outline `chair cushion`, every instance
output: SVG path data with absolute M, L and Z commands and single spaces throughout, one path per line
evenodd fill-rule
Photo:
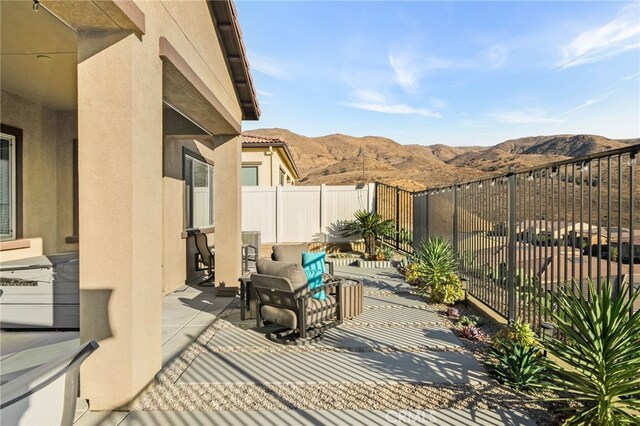
M 275 276 L 288 279 L 290 281 L 293 293 L 308 289 L 307 284 L 307 277 L 304 270 L 300 264 L 280 262 L 267 259 L 259 259 L 256 264 L 257 273 L 265 275 Z
M 309 299 L 307 307 L 307 326 L 310 327 L 318 323 L 329 320 L 336 316 L 337 308 L 335 296 L 328 295 L 324 301 L 313 299 Z M 267 305 L 261 306 L 261 318 L 265 321 L 292 329 L 297 329 L 298 326 L 296 313 L 290 310 Z
M 261 312 L 260 312 L 262 320 L 268 322 L 292 329 L 297 329 L 297 318 L 296 313 L 290 310 L 276 307 L 274 306 L 265 305 L 261 307 Z
M 313 290 L 323 285 L 323 275 L 325 271 L 325 251 L 321 252 L 302 252 L 302 263 L 307 279 L 309 290 Z M 313 299 L 326 300 L 326 293 L 324 290 L 311 296 Z
M 309 250 L 307 243 L 302 243 L 300 244 L 281 244 L 272 246 L 272 260 L 277 261 L 283 262 L 290 263 L 302 264 L 302 253 Z
M 336 297 L 327 294 L 325 300 L 321 300 L 310 298 L 307 307 L 307 324 L 310 326 L 335 317 L 337 305 L 336 304 Z

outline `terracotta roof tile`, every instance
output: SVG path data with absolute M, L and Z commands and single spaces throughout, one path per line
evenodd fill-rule
M 252 144 L 265 144 L 269 145 L 274 144 L 286 144 L 286 142 L 280 139 L 276 138 L 272 138 L 256 135 L 252 135 L 243 133 L 241 136 L 241 140 L 243 144 L 247 143 Z

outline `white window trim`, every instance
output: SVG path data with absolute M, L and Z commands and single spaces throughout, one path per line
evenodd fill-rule
M 9 156 L 10 180 L 9 184 L 10 198 L 10 204 L 11 208 L 10 215 L 10 230 L 8 234 L 0 234 L 0 240 L 4 241 L 15 240 L 16 238 L 16 217 L 17 213 L 16 198 L 16 151 L 16 137 L 10 134 L 0 133 L 0 137 L 3 139 L 9 140 Z
M 195 230 L 213 227 L 215 227 L 215 170 L 213 165 L 201 160 L 186 152 L 185 151 L 184 156 L 189 158 L 192 162 L 197 162 L 208 167 L 208 177 L 210 188 L 210 193 L 209 214 L 211 219 L 209 224 L 203 227 L 195 227 L 193 223 L 189 223 L 189 226 L 186 227 L 187 230 Z M 189 221 L 193 220 L 193 201 L 193 187 L 191 186 L 189 195 L 187 193 L 187 201 L 190 205 L 189 206 L 190 217 L 186 219 Z M 192 165 L 191 170 L 191 181 L 193 186 L 193 179 L 194 168 Z

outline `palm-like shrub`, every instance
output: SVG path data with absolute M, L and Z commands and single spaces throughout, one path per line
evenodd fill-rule
M 538 347 L 526 345 L 516 340 L 499 340 L 495 342 L 491 351 L 494 361 L 491 369 L 498 381 L 514 388 L 519 391 L 524 390 L 530 390 L 540 384 L 545 379 L 546 365 L 547 363 L 545 358 L 540 356 Z
M 448 276 L 456 271 L 456 264 L 454 252 L 452 244 L 447 240 L 440 238 L 431 238 L 421 244 L 418 250 L 414 253 L 415 262 L 420 264 L 421 272 L 424 277 L 424 281 L 429 285 L 433 285 L 446 279 Z
M 369 258 L 374 258 L 376 254 L 376 238 L 393 235 L 395 231 L 395 221 L 389 219 L 385 220 L 381 215 L 363 210 L 360 210 L 355 213 L 355 220 L 347 222 L 342 226 L 342 236 L 346 237 L 359 236 L 364 239 L 366 253 Z
M 573 413 L 567 421 L 568 424 L 610 425 L 625 424 L 637 424 L 638 418 L 633 415 L 632 410 L 640 411 L 640 310 L 630 315 L 634 301 L 638 298 L 640 290 L 636 290 L 631 298 L 627 297 L 628 289 L 622 288 L 617 298 L 613 298 L 611 284 L 605 281 L 599 294 L 595 289 L 593 283 L 589 282 L 587 297 L 567 289 L 554 296 L 556 311 L 552 312 L 560 337 L 544 342 L 548 352 L 560 359 L 567 367 L 551 363 L 549 367 L 552 375 L 547 387 L 553 390 L 566 392 L 567 396 L 550 399 L 567 403 L 575 401 L 581 404 L 579 408 L 565 408 Z

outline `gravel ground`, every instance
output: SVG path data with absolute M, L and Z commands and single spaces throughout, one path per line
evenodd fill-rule
M 426 409 L 449 408 L 505 409 L 526 411 L 538 425 L 554 425 L 555 421 L 550 404 L 538 402 L 541 396 L 518 392 L 494 382 L 485 385 L 381 384 L 297 384 L 281 385 L 265 384 L 243 385 L 179 384 L 175 383 L 200 352 L 213 350 L 205 346 L 221 328 L 236 326 L 224 320 L 238 309 L 238 303 L 232 303 L 195 341 L 157 375 L 155 382 L 141 395 L 133 406 L 134 410 L 254 410 L 309 409 Z M 485 324 L 480 328 L 490 336 L 486 341 L 474 342 L 461 338 L 465 348 L 459 349 L 417 346 L 349 348 L 340 348 L 316 346 L 275 346 L 218 348 L 217 352 L 256 352 L 391 351 L 414 352 L 450 350 L 469 351 L 482 363 L 486 362 L 491 338 L 500 328 L 485 318 Z M 449 327 L 456 332 L 456 324 L 446 316 L 447 306 L 426 301 L 430 309 L 438 311 L 442 316 L 437 325 Z M 391 323 L 384 326 L 426 327 L 433 323 Z M 471 307 L 457 306 L 461 315 L 482 315 Z M 352 324 L 359 328 L 368 324 Z

